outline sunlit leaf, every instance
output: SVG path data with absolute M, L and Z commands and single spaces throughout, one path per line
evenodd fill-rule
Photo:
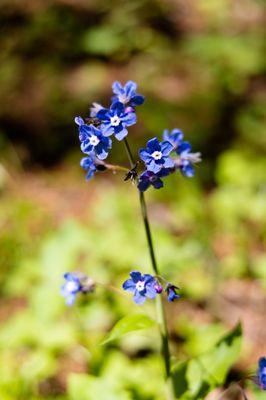
M 109 334 L 102 344 L 105 344 L 117 339 L 119 339 L 125 335 L 131 332 L 145 329 L 149 328 L 155 324 L 155 321 L 143 314 L 133 314 L 135 315 L 130 315 L 123 318 L 118 321 Z

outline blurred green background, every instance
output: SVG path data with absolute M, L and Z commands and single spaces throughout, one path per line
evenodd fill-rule
M 182 288 L 182 300 L 177 304 L 166 305 L 169 318 L 172 353 L 177 360 L 186 360 L 208 352 L 221 337 L 241 319 L 244 338 L 240 357 L 222 382 L 225 386 L 255 371 L 258 357 L 266 353 L 265 307 L 266 273 L 265 239 L 266 233 L 266 161 L 265 108 L 263 40 L 263 1 L 257 0 L 120 0 L 108 2 L 103 0 L 2 0 L 0 4 L 0 227 L 0 400 L 65 400 L 117 399 L 150 400 L 163 398 L 163 386 L 158 352 L 159 338 L 154 330 L 130 335 L 119 341 L 103 346 L 99 345 L 118 318 L 137 311 L 129 296 L 122 296 L 102 286 L 88 299 L 82 299 L 71 309 L 67 309 L 59 293 L 63 272 L 73 270 L 83 270 L 104 285 L 119 287 L 133 267 L 148 272 L 150 267 L 135 188 L 120 175 L 100 174 L 88 184 L 78 164 L 81 157 L 74 115 L 87 116 L 90 104 L 95 100 L 108 106 L 113 80 L 135 80 L 147 100 L 138 110 L 138 124 L 130 129 L 129 140 L 135 152 L 149 137 L 161 135 L 164 128 L 181 128 L 195 151 L 202 151 L 203 160 L 193 180 L 186 180 L 177 174 L 166 179 L 164 190 L 146 192 L 160 268 L 164 276 Z M 122 145 L 115 142 L 110 160 L 127 165 Z M 248 392 L 251 399 L 263 399 L 261 395 L 251 383 Z M 151 301 L 140 310 L 153 317 L 154 311 Z M 238 399 L 238 394 L 233 393 L 227 398 Z

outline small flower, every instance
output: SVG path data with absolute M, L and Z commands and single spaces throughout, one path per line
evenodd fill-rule
M 147 298 L 153 299 L 156 297 L 157 293 L 155 286 L 157 282 L 154 277 L 148 274 L 142 274 L 137 271 L 132 271 L 130 274 L 131 278 L 125 281 L 122 286 L 124 290 L 129 291 L 134 293 L 133 301 L 137 304 L 143 304 Z
M 140 149 L 139 154 L 141 159 L 145 162 L 147 170 L 154 172 L 156 174 L 163 168 L 174 168 L 174 162 L 169 156 L 169 155 L 173 149 L 173 147 L 171 143 L 167 141 L 159 142 L 157 138 L 152 138 L 154 139 L 149 140 L 145 149 Z
M 161 285 L 157 282 L 156 282 L 154 286 L 155 289 L 158 294 L 161 294 L 163 290 L 163 286 Z
M 259 366 L 257 374 L 258 378 L 258 382 L 260 387 L 262 390 L 266 390 L 266 357 L 262 357 L 259 359 L 258 366 Z
M 154 172 L 147 170 L 145 171 L 139 176 L 138 189 L 142 192 L 146 191 L 150 186 L 151 185 L 156 189 L 161 189 L 159 188 L 163 187 L 163 182 L 160 178 L 164 177 L 168 175 L 172 172 L 172 170 L 168 168 L 162 168 L 159 172 L 155 174 Z
M 83 274 L 78 272 L 79 273 L 65 273 L 64 275 L 64 279 L 66 280 L 65 284 L 61 287 L 61 292 L 62 296 L 66 298 L 66 304 L 70 306 L 74 304 L 76 297 L 79 292 L 86 293 L 94 291 L 95 285 L 94 281 L 90 278 Z
M 112 86 L 113 92 L 116 95 L 111 99 L 114 101 L 118 101 L 123 104 L 125 105 L 136 106 L 143 104 L 145 97 L 137 93 L 136 94 L 137 85 L 136 83 L 132 81 L 128 81 L 123 87 L 120 82 L 116 81 L 117 82 L 114 82 Z
M 126 113 L 124 105 L 120 102 L 116 102 L 111 105 L 110 109 L 105 109 L 107 108 L 102 109 L 98 112 L 96 116 L 102 121 L 101 129 L 103 135 L 107 137 L 113 134 L 117 140 L 121 140 L 128 134 L 127 127 L 132 125 L 136 123 L 136 115 L 134 112 L 130 112 Z
M 90 109 L 90 117 L 94 118 L 101 109 L 104 109 L 104 107 L 100 104 L 96 102 L 94 102 L 93 101 L 92 106 Z
M 66 299 L 66 304 L 70 306 L 74 304 L 76 297 L 77 293 L 81 291 L 82 287 L 79 278 L 73 273 L 65 273 L 64 276 L 66 282 L 61 288 L 61 293 Z
M 180 130 L 175 128 L 170 132 L 166 128 L 163 133 L 163 139 L 171 143 L 173 147 L 173 150 L 176 150 L 177 148 L 181 143 L 183 139 L 183 132 Z
M 197 163 L 201 161 L 201 154 L 199 153 L 191 153 L 191 146 L 189 142 L 183 142 L 177 147 L 176 152 L 179 156 L 179 157 L 175 162 L 175 166 L 180 169 L 181 173 L 185 176 L 190 178 L 194 176 L 195 174 L 195 170 L 193 164 Z
M 80 166 L 87 171 L 86 180 L 89 181 L 93 176 L 95 172 L 99 170 L 99 165 L 105 165 L 99 161 L 101 160 L 99 160 L 91 154 L 86 157 L 82 158 L 80 162 Z
M 173 302 L 175 299 L 179 299 L 181 297 L 178 293 L 177 295 L 177 290 L 179 290 L 180 289 L 176 286 L 169 283 L 166 287 L 165 290 L 167 292 L 168 300 L 169 302 Z
M 105 159 L 108 155 L 108 151 L 112 148 L 112 142 L 110 138 L 106 138 L 102 133 L 100 129 L 97 128 L 92 125 L 81 124 L 79 127 L 79 138 L 81 142 L 81 150 L 86 154 L 92 154 L 90 153 L 96 154 L 99 159 L 101 160 Z

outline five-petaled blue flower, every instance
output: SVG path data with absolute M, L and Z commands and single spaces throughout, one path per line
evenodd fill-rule
M 145 97 L 137 93 L 136 92 L 137 88 L 137 84 L 132 81 L 128 81 L 123 87 L 120 82 L 116 81 L 115 81 L 112 86 L 113 92 L 116 95 L 111 99 L 114 101 L 118 101 L 125 105 L 134 106 L 132 107 L 137 106 L 143 104 Z
M 184 136 L 182 131 L 179 129 L 176 128 L 169 132 L 169 130 L 165 129 L 163 133 L 163 139 L 171 143 L 173 147 L 173 150 L 176 150 L 177 148 L 182 142 Z
M 86 180 L 89 181 L 94 175 L 97 169 L 95 163 L 95 157 L 92 155 L 88 155 L 88 156 L 81 159 L 80 163 L 81 167 L 87 171 Z
M 66 273 L 65 272 L 64 277 L 66 281 L 65 283 L 61 288 L 61 294 L 65 297 L 66 301 L 66 304 L 70 306 L 74 304 L 76 297 L 77 293 L 82 291 L 82 286 L 80 281 L 78 277 L 73 273 Z
M 261 357 L 259 360 L 258 364 L 259 366 L 257 374 L 258 376 L 259 385 L 262 390 L 266 390 L 266 357 Z
M 161 178 L 165 177 L 170 174 L 173 170 L 167 168 L 163 168 L 157 173 L 155 173 L 151 171 L 147 170 L 145 171 L 139 176 L 138 189 L 142 192 L 146 191 L 150 186 L 151 185 L 156 189 L 161 189 L 159 188 L 163 187 L 163 182 Z
M 153 299 L 157 296 L 157 291 L 155 286 L 157 283 L 156 279 L 152 276 L 148 274 L 142 274 L 137 271 L 133 271 L 130 273 L 131 279 L 126 280 L 123 284 L 123 289 L 134 293 L 133 301 L 137 304 L 143 304 L 147 298 Z
M 169 302 L 173 302 L 175 299 L 179 299 L 181 296 L 177 293 L 177 289 L 178 290 L 180 289 L 176 286 L 171 284 L 167 284 L 165 291 L 167 292 L 168 300 Z
M 89 154 L 93 153 L 101 160 L 105 159 L 108 155 L 108 151 L 112 148 L 112 143 L 111 139 L 106 137 L 102 134 L 101 130 L 97 128 L 92 125 L 85 124 L 81 117 L 75 117 L 75 121 L 79 126 L 79 138 L 81 142 L 81 149 L 85 154 Z
M 101 128 L 102 134 L 107 137 L 113 134 L 118 141 L 122 140 L 126 136 L 128 132 L 126 127 L 130 126 L 136 123 L 136 116 L 135 112 L 126 112 L 124 105 L 120 102 L 114 102 L 109 109 L 104 108 L 99 111 L 96 116 L 100 119 L 102 123 Z
M 145 149 L 144 148 L 140 149 L 139 154 L 141 159 L 145 162 L 147 170 L 157 173 L 163 168 L 174 168 L 174 162 L 169 156 L 169 155 L 173 149 L 173 147 L 171 143 L 167 141 L 159 142 L 157 138 L 152 138 L 154 139 L 149 140 Z
M 193 164 L 198 162 L 201 161 L 200 153 L 191 153 L 191 146 L 189 142 L 183 142 L 177 146 L 176 152 L 179 156 L 179 158 L 175 163 L 175 164 L 180 170 L 183 175 L 190 178 L 194 176 L 195 172 L 195 170 Z

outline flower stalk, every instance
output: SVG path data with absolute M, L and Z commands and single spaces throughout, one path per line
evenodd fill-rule
M 161 351 L 163 358 L 164 362 L 165 376 L 168 386 L 168 398 L 169 400 L 174 398 L 173 392 L 173 388 L 171 379 L 170 356 L 168 331 L 167 326 L 165 312 L 163 304 L 162 296 L 156 296 L 156 313 L 157 321 L 159 328 L 161 339 Z M 155 255 L 150 226 L 148 216 L 144 193 L 139 191 L 139 197 L 142 217 L 144 225 L 149 251 L 151 261 L 152 269 L 155 275 L 159 275 L 159 272 Z M 132 169 L 135 164 L 129 144 L 126 138 L 123 140 L 128 158 Z

